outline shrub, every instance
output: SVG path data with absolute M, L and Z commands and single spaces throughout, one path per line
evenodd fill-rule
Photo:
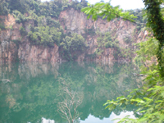
M 22 36 L 23 36 L 27 35 L 27 33 L 25 29 L 24 27 L 23 29 L 22 25 L 19 29 Z
M 0 29 L 2 30 L 6 29 L 4 25 L 5 24 L 0 23 Z
M 129 43 L 131 42 L 131 37 L 127 36 L 123 39 L 124 41 L 124 42 L 128 44 Z

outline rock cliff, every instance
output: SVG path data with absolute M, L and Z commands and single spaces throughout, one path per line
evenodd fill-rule
M 93 30 L 96 32 L 102 33 L 102 34 L 106 32 L 111 32 L 113 37 L 115 37 L 116 38 L 114 39 L 119 41 L 119 47 L 126 49 L 131 48 L 131 50 L 135 51 L 136 49 L 136 47 L 132 45 L 141 41 L 145 40 L 146 37 L 148 33 L 147 31 L 142 31 L 139 33 L 136 29 L 136 24 L 129 21 L 125 21 L 121 19 L 115 19 L 109 22 L 107 20 L 103 20 L 100 18 L 99 17 L 97 21 L 93 21 L 92 19 L 87 19 L 87 16 L 83 13 L 79 11 L 76 11 L 72 8 L 61 12 L 59 18 L 60 21 L 62 25 L 65 32 L 66 33 L 70 32 L 77 33 L 82 35 L 86 35 L 86 37 L 87 43 L 89 47 L 87 50 L 87 55 L 90 55 L 95 53 L 98 46 L 97 40 L 98 36 L 99 35 L 94 35 L 94 36 L 85 33 L 85 30 Z M 115 58 L 114 55 L 114 51 L 115 53 L 117 49 L 113 48 L 103 48 L 103 52 L 99 55 L 96 55 L 96 58 L 87 57 L 84 54 L 78 57 L 83 60 L 93 60 L 97 62 L 102 62 L 106 64 L 108 64 L 116 60 L 121 61 L 129 61 L 129 59 L 127 58 Z M 131 41 L 131 43 L 127 43 L 123 40 L 128 37 Z M 132 57 L 136 56 L 135 55 L 134 53 Z
M 109 22 L 100 18 L 96 21 L 91 20 L 86 18 L 88 17 L 83 13 L 72 8 L 70 8 L 61 12 L 59 16 L 58 20 L 62 26 L 65 34 L 70 33 L 77 33 L 85 37 L 87 45 L 86 52 L 82 53 L 77 57 L 77 61 L 85 61 L 83 60 L 90 61 L 102 62 L 105 64 L 109 64 L 116 60 L 121 61 L 130 61 L 130 58 L 117 57 L 116 59 L 115 55 L 118 48 L 111 48 L 101 47 L 103 53 L 99 54 L 95 54 L 98 47 L 98 41 L 97 43 L 98 36 L 97 32 L 102 34 L 107 32 L 111 32 L 112 37 L 119 42 L 119 47 L 123 49 L 131 49 L 132 52 L 137 48 L 133 44 L 144 40 L 147 35 L 147 31 L 142 31 L 139 33 L 136 29 L 136 24 L 129 21 L 125 21 L 121 19 L 115 19 Z M 0 31 L 0 62 L 9 62 L 18 60 L 21 61 L 47 62 L 48 61 L 55 63 L 56 62 L 61 62 L 65 60 L 61 56 L 60 51 L 59 53 L 60 48 L 54 42 L 54 46 L 49 47 L 45 46 L 31 44 L 29 39 L 27 35 L 22 36 L 20 30 L 22 23 L 16 23 L 15 18 L 10 14 L 7 16 L 0 16 L 1 22 L 3 22 L 6 28 Z M 34 20 L 29 20 L 24 23 L 25 30 L 29 33 L 29 25 L 34 26 Z M 94 35 L 86 32 L 86 30 L 94 30 L 95 34 Z M 124 42 L 126 37 L 132 42 L 130 43 Z M 136 56 L 133 52 L 131 57 Z M 91 56 L 96 55 L 93 57 Z

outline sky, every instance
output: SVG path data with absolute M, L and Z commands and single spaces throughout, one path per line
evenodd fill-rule
M 144 8 L 144 2 L 143 4 L 142 0 L 111 0 L 111 5 L 115 6 L 119 5 L 121 9 L 122 8 L 124 10 L 135 9 L 140 8 Z M 93 4 L 100 1 L 101 0 L 88 0 L 89 3 Z M 108 2 L 110 0 L 104 0 L 104 2 Z
M 115 6 L 119 5 L 121 9 L 122 8 L 123 10 L 136 9 L 144 8 L 144 4 L 143 4 L 142 0 L 111 0 L 111 5 Z M 94 3 L 99 2 L 102 0 L 86 0 L 91 4 L 96 4 Z M 110 0 L 104 0 L 104 2 L 108 2 Z M 49 0 L 40 0 L 43 1 L 51 1 Z

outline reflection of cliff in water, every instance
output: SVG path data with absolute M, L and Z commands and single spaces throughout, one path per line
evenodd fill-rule
M 25 63 L 23 64 L 19 64 L 1 65 L 0 70 L 0 123 L 9 122 L 17 123 L 26 122 L 41 122 L 42 117 L 55 120 L 56 123 L 68 122 L 72 120 L 79 122 L 78 118 L 79 119 L 84 120 L 91 114 L 101 119 L 105 117 L 109 117 L 111 113 L 107 110 L 104 109 L 103 104 L 109 99 L 115 99 L 117 96 L 126 95 L 128 94 L 127 90 L 139 87 L 141 85 L 140 81 L 137 76 L 133 74 L 137 71 L 134 65 L 120 65 L 116 64 L 109 66 L 97 65 L 93 63 L 89 64 L 84 64 L 78 65 L 77 63 L 73 63 L 53 64 L 43 64 Z M 114 113 L 118 114 L 123 110 L 117 109 Z M 132 111 L 134 107 L 130 107 L 128 110 Z M 67 110 L 66 103 L 70 104 L 69 105 Z M 67 112 L 67 115 L 61 112 Z

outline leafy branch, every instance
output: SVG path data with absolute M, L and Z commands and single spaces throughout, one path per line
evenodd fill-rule
M 134 20 L 132 19 L 136 18 L 132 13 L 131 16 L 127 10 L 127 12 L 123 12 L 123 10 L 118 8 L 120 7 L 118 6 L 114 7 L 109 4 L 111 3 L 106 3 L 100 2 L 102 3 L 97 3 L 94 5 L 92 5 L 88 4 L 88 7 L 83 8 L 81 11 L 83 12 L 87 15 L 89 16 L 87 18 L 89 19 L 92 15 L 92 19 L 97 21 L 98 17 L 102 17 L 104 20 L 105 18 L 109 21 L 115 18 L 122 18 L 124 20 L 128 20 L 132 22 L 134 22 Z

